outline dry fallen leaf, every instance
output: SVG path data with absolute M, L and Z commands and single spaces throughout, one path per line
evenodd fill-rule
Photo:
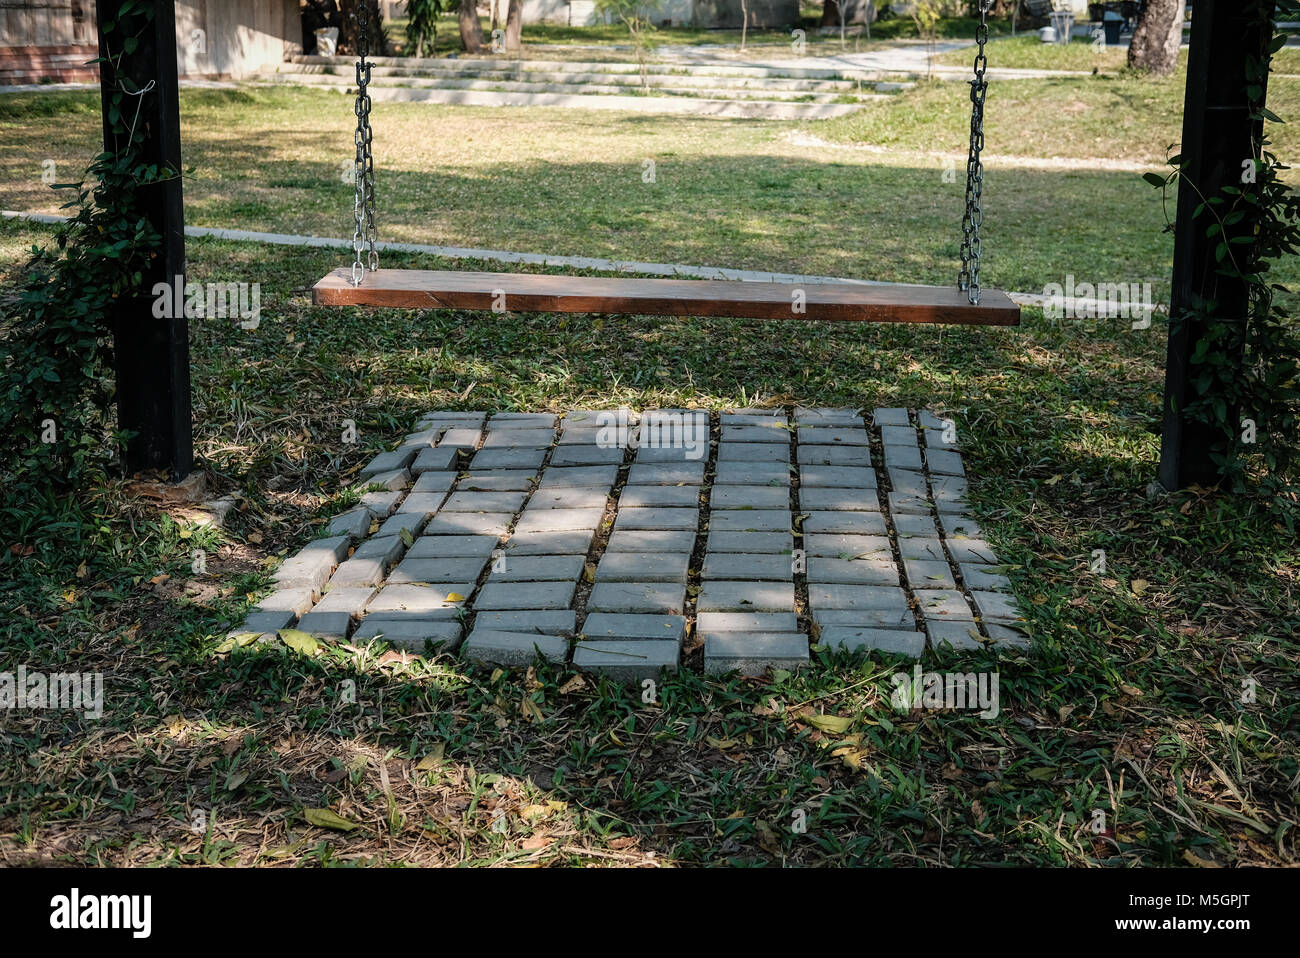
M 579 690 L 586 686 L 586 682 L 581 675 L 574 675 L 571 679 L 565 682 L 558 690 L 559 694 L 566 695 Z
M 539 722 L 543 720 L 544 716 L 538 705 L 529 697 L 526 695 L 520 700 L 520 711 L 524 718 L 532 722 Z
M 281 629 L 278 634 L 286 646 L 305 655 L 314 655 L 320 648 L 319 642 L 309 633 L 294 629 Z
M 416 766 L 416 771 L 427 771 L 436 768 L 442 764 L 443 758 L 445 751 L 445 743 L 439 742 L 434 744 L 428 754 L 426 754 Z
M 837 734 L 842 734 L 852 725 L 852 718 L 834 715 L 812 715 L 807 717 L 807 722 L 821 730 Z
M 327 808 L 306 808 L 303 813 L 305 818 L 310 824 L 320 827 L 346 832 L 356 829 L 359 825 L 346 819 Z

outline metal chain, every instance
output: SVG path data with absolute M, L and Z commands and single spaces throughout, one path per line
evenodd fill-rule
M 367 270 L 378 270 L 378 256 L 375 248 L 376 238 L 374 176 L 372 149 L 373 135 L 369 120 L 372 103 L 367 91 L 371 76 L 371 65 L 367 60 L 369 53 L 369 15 L 368 0 L 359 0 L 354 17 L 358 25 L 356 79 L 358 89 L 354 109 L 357 119 L 357 127 L 354 136 L 355 151 L 354 170 L 355 189 L 352 282 L 355 287 L 361 284 Z
M 988 38 L 987 14 L 994 0 L 980 0 L 980 22 L 976 30 L 977 53 L 974 63 L 974 79 L 970 81 L 972 109 L 971 114 L 970 141 L 967 169 L 966 206 L 963 219 L 962 266 L 959 276 L 959 289 L 967 292 L 969 301 L 973 306 L 979 303 L 981 291 L 979 276 L 981 261 L 981 247 L 980 228 L 982 224 L 981 200 L 983 180 L 983 169 L 981 155 L 984 144 L 983 120 L 987 86 L 985 75 L 987 64 L 985 49 Z

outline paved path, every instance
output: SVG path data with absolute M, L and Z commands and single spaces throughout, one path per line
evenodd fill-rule
M 917 657 L 927 646 L 975 647 L 979 641 L 1024 646 L 1016 603 L 977 522 L 967 513 L 958 423 L 896 407 L 865 415 L 854 409 L 749 409 L 715 415 L 700 410 L 572 411 L 564 415 L 435 411 L 422 418 L 401 445 L 376 457 L 361 473 L 361 504 L 333 519 L 324 535 L 281 564 L 273 591 L 232 634 L 265 634 L 292 626 L 325 639 L 386 642 L 421 653 L 429 642 L 486 665 L 526 665 L 537 655 L 624 681 L 642 680 L 696 661 L 712 673 L 805 667 L 811 642 L 853 650 L 875 649 Z

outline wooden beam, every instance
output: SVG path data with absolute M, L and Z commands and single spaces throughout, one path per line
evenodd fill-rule
M 145 0 L 155 14 L 131 53 L 125 53 L 121 30 L 105 33 L 102 25 L 121 8 L 121 0 L 99 0 L 96 12 L 100 56 L 116 61 L 100 64 L 104 149 L 115 154 L 125 147 L 125 134 L 114 129 L 109 110 L 122 82 L 132 89 L 153 88 L 141 97 L 126 96 L 120 105 L 124 115 L 133 115 L 135 104 L 140 103 L 135 128 L 145 134 L 139 162 L 177 170 L 176 177 L 140 189 L 140 209 L 162 238 L 162 246 L 152 257 L 133 296 L 121 296 L 114 311 L 114 346 L 118 427 L 133 432 L 122 452 L 125 471 L 164 470 L 175 480 L 184 477 L 192 468 L 192 436 L 188 328 L 183 312 L 171 320 L 153 318 L 154 288 L 159 282 L 183 287 L 185 267 L 184 228 L 175 21 L 173 0 Z
M 798 284 L 644 278 L 602 278 L 539 274 L 382 269 L 368 274 L 360 286 L 352 286 L 350 268 L 333 270 L 312 288 L 315 305 L 613 314 L 732 317 L 739 318 L 1018 326 L 1021 309 L 1002 291 L 984 289 L 979 306 L 970 305 L 965 294 L 954 287 L 812 283 Z
M 1242 282 L 1218 275 L 1214 252 L 1220 238 L 1206 236 L 1209 220 L 1191 215 L 1204 197 L 1218 196 L 1224 186 L 1240 185 L 1244 162 L 1258 156 L 1259 123 L 1250 119 L 1246 58 L 1266 56 L 1272 30 L 1261 29 L 1255 15 L 1242 0 L 1194 0 L 1181 151 L 1183 162 L 1177 204 L 1170 317 L 1175 320 L 1213 301 L 1215 320 L 1245 321 L 1248 291 Z M 1160 469 L 1160 484 L 1171 490 L 1195 484 L 1214 485 L 1219 474 L 1210 454 L 1222 437 L 1213 430 L 1184 416 L 1187 403 L 1196 398 L 1191 357 L 1206 328 L 1201 321 L 1171 325 L 1167 356 Z M 1227 237 L 1252 234 L 1255 220 L 1249 215 L 1227 231 Z M 1266 0 L 1261 4 L 1270 16 L 1276 5 Z

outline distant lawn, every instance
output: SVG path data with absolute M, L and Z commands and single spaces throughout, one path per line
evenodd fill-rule
M 1085 167 L 1087 158 L 1102 158 L 1163 165 L 1167 147 L 1180 141 L 1186 76 L 1182 69 L 1171 78 L 1153 78 L 1132 74 L 995 81 L 990 84 L 986 117 L 987 149 L 991 153 L 1079 159 Z M 950 82 L 921 83 L 898 102 L 873 102 L 850 116 L 830 120 L 818 127 L 827 138 L 911 149 L 949 143 L 963 121 L 969 123 L 969 103 Z M 1287 122 L 1268 126 L 1276 154 L 1283 158 L 1300 159 L 1300 80 L 1275 77 L 1269 87 L 1269 107 Z
M 996 68 L 1090 71 L 1097 69 L 1108 73 L 1125 69 L 1126 50 L 1119 47 L 1098 48 L 1087 38 L 1074 38 L 1070 44 L 1045 44 L 1033 33 L 1024 33 L 1015 37 L 1005 36 L 991 41 L 987 48 L 990 65 Z M 960 50 L 938 54 L 937 61 L 946 65 L 968 66 L 974 51 Z M 1182 59 L 1185 64 L 1186 53 L 1184 49 Z
M 879 21 L 871 26 L 869 33 L 860 27 L 848 27 L 843 46 L 837 31 L 831 30 L 826 36 L 819 33 L 820 13 L 804 9 L 798 29 L 805 31 L 806 52 L 811 55 L 818 54 L 832 55 L 846 48 L 853 51 L 873 49 L 887 41 L 920 39 L 915 22 L 908 16 Z M 636 42 L 623 23 L 576 26 L 544 24 L 525 24 L 521 34 L 526 54 L 529 46 L 596 45 L 631 48 Z M 643 34 L 643 42 L 651 51 L 668 46 L 723 45 L 738 48 L 741 41 L 740 29 L 713 29 L 656 26 Z M 791 46 L 793 26 L 769 29 L 749 29 L 745 38 L 747 44 L 766 49 L 770 53 Z M 444 15 L 438 22 L 438 56 L 460 53 L 458 25 L 455 15 Z M 935 32 L 939 39 L 974 39 L 975 21 L 969 18 L 944 18 L 937 23 Z M 393 55 L 412 55 L 405 37 L 407 19 L 387 21 L 388 35 Z M 993 36 L 1011 32 L 1009 22 L 996 21 L 989 26 Z M 490 18 L 480 18 L 485 39 L 491 39 Z
M 551 110 L 504 110 L 404 103 L 380 103 L 375 115 L 381 239 L 936 283 L 951 282 L 957 263 L 968 118 L 963 85 L 935 82 L 872 105 L 848 119 L 804 124 Z M 1104 78 L 1001 83 L 989 95 L 988 149 L 991 154 L 1079 158 L 1077 168 L 990 163 L 986 191 L 986 282 L 1012 289 L 1039 290 L 1070 272 L 1103 280 L 1153 282 L 1160 297 L 1170 272 L 1170 249 L 1157 196 L 1134 172 L 1089 168 L 1088 158 L 1125 159 L 1158 166 L 1179 131 L 1173 83 Z M 191 224 L 332 236 L 350 235 L 351 188 L 341 176 L 350 154 L 352 113 L 348 99 L 334 92 L 291 89 L 183 90 L 187 215 Z M 55 159 L 60 177 L 74 175 L 95 151 L 99 117 L 91 95 L 43 94 L 0 96 L 0 131 L 14 146 L 0 158 L 0 207 L 57 212 L 61 200 L 39 180 L 44 159 Z M 656 183 L 641 182 L 644 160 L 656 162 Z M 1282 277 L 1295 282 L 1300 270 L 1291 263 Z M 1300 116 L 1299 103 L 1279 113 Z M 1278 134 L 1291 147 L 1289 126 Z
M 1070 44 L 1045 44 L 1033 33 L 1014 37 L 1004 36 L 991 41 L 987 49 L 990 65 L 996 68 L 1058 70 L 1117 73 L 1127 69 L 1127 51 L 1125 47 L 1113 46 L 1098 50 L 1088 38 L 1074 38 Z M 1286 47 L 1274 56 L 1273 69 L 1275 73 L 1300 74 L 1300 47 Z M 937 62 L 947 65 L 969 66 L 973 53 L 967 49 L 938 54 Z M 1185 47 L 1180 53 L 1180 68 L 1185 68 L 1188 52 Z

